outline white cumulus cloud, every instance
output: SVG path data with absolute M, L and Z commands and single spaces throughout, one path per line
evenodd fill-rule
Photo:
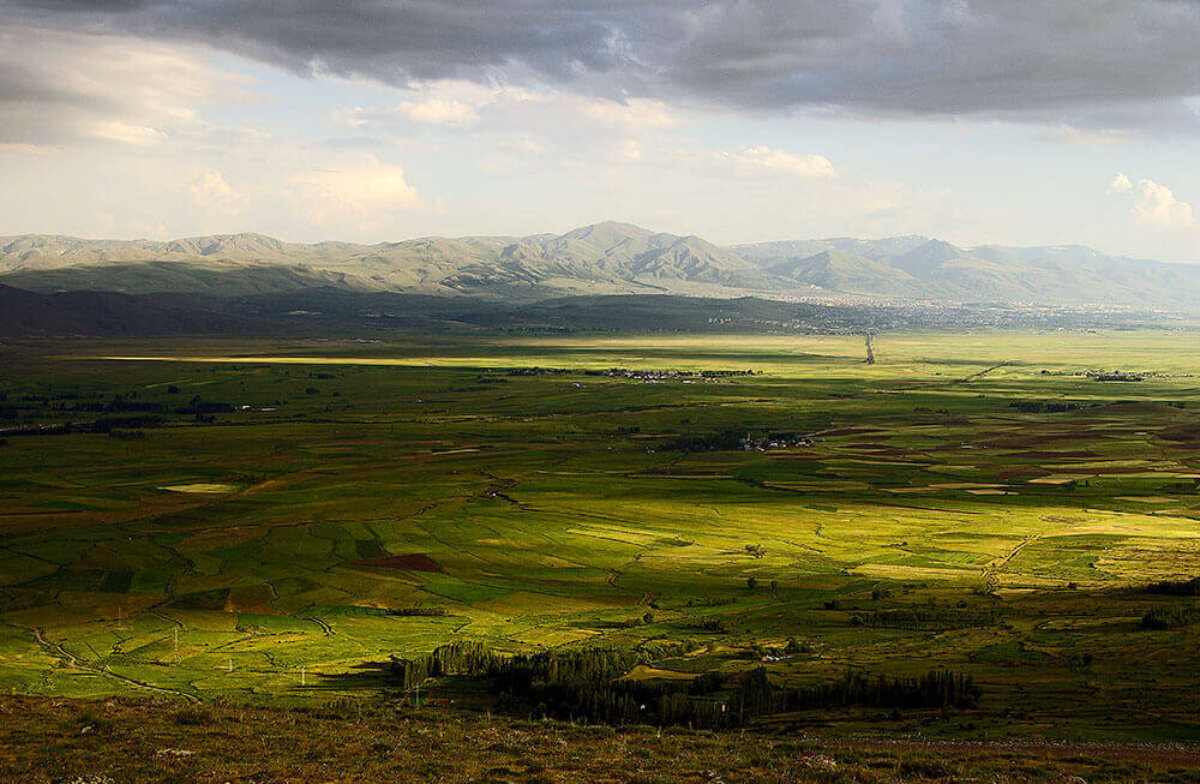
M 675 124 L 676 120 L 666 104 L 654 99 L 630 99 L 623 102 L 605 99 L 585 100 L 579 105 L 580 112 L 586 117 L 601 124 L 635 130 L 640 129 L 662 128 Z
M 1108 190 L 1114 194 L 1122 194 L 1131 201 L 1131 210 L 1140 223 L 1163 228 L 1182 228 L 1196 226 L 1196 217 L 1194 208 L 1190 203 L 1180 200 L 1171 189 L 1150 179 L 1143 178 L 1134 183 L 1125 173 L 1118 173 L 1110 183 Z
M 312 226 L 323 227 L 349 226 L 361 231 L 375 228 L 383 224 L 392 213 L 422 210 L 425 205 L 417 189 L 408 182 L 401 166 L 382 162 L 374 156 L 365 155 L 356 159 L 327 165 L 315 170 L 294 174 L 286 193 L 293 210 Z
M 229 184 L 220 172 L 209 169 L 187 185 L 185 191 L 189 200 L 200 208 L 217 212 L 239 212 L 246 206 L 248 199 Z
M 1140 196 L 1136 209 L 1140 218 L 1147 222 L 1169 227 L 1192 226 L 1196 222 L 1192 204 L 1178 200 L 1170 189 L 1162 185 L 1147 179 L 1139 181 L 1138 188 Z
M 626 139 L 619 144 L 617 152 L 617 157 L 624 161 L 631 162 L 635 162 L 643 160 L 645 156 L 645 149 L 642 143 L 635 139 Z
M 717 153 L 721 158 L 737 169 L 747 172 L 762 172 L 782 174 L 807 179 L 827 179 L 836 176 L 836 170 L 830 159 L 818 154 L 796 154 L 764 145 L 743 146 L 735 151 Z
M 466 127 L 477 124 L 480 118 L 474 106 L 452 99 L 432 98 L 424 101 L 401 103 L 392 108 L 395 113 L 412 121 L 449 127 Z

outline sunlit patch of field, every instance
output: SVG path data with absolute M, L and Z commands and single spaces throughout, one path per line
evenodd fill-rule
M 160 488 L 161 490 L 179 493 L 212 494 L 221 494 L 234 492 L 239 489 L 237 485 L 210 483 L 195 483 L 191 484 L 185 484 L 165 486 Z
M 646 666 L 647 665 L 638 665 L 622 679 L 631 681 L 658 679 L 672 681 L 692 681 L 697 674 Z
M 977 576 L 975 570 L 914 566 L 899 564 L 877 563 L 868 563 L 857 566 L 854 570 L 855 573 L 873 577 L 896 580 L 961 580 Z
M 1046 476 L 1036 477 L 1028 480 L 1029 483 L 1034 484 L 1061 485 L 1094 477 L 1096 474 L 1053 474 Z

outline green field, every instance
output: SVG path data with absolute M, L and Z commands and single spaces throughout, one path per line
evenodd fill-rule
M 970 674 L 983 692 L 977 706 L 963 711 L 887 712 L 846 708 L 778 721 L 925 732 L 1168 740 L 1200 738 L 1200 696 L 1193 687 L 1200 660 L 1200 626 L 1186 623 L 1193 599 L 1145 591 L 1147 584 L 1200 576 L 1200 343 L 1193 332 L 886 333 L 877 341 L 878 365 L 865 366 L 860 336 L 528 337 L 393 341 L 14 342 L 0 351 L 0 575 L 0 691 L 59 697 L 153 694 L 205 701 L 220 697 L 279 705 L 322 704 L 391 688 L 381 663 L 457 640 L 477 640 L 502 653 L 667 640 L 688 643 L 693 653 L 656 662 L 637 677 L 670 679 L 763 666 L 778 683 L 827 684 L 849 670 L 908 677 L 940 668 Z M 1103 368 L 1149 373 L 1141 382 L 1096 381 L 1082 374 Z M 1141 623 L 1152 608 L 1175 610 L 1186 622 L 1157 630 Z M 685 375 L 647 380 L 646 371 L 684 371 Z M 794 638 L 803 652 L 773 655 Z M 731 434 L 763 446 L 730 447 Z

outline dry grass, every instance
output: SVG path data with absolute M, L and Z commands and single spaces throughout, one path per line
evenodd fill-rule
M 215 704 L 196 709 L 159 701 L 112 699 L 100 702 L 3 697 L 0 704 L 0 780 L 38 784 L 65 782 L 168 782 L 290 784 L 349 782 L 691 782 L 856 782 L 881 784 L 964 781 L 1019 782 L 1116 781 L 1192 782 L 1200 780 L 1200 749 L 1176 744 L 1081 744 L 1058 742 L 950 741 L 878 736 L 835 740 L 818 734 L 753 732 L 720 734 L 682 730 L 621 729 L 483 716 L 448 715 L 436 709 L 403 710 L 379 703 L 366 707 L 348 702 L 302 712 Z

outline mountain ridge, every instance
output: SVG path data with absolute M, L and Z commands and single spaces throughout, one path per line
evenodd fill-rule
M 693 296 L 860 297 L 888 300 L 997 301 L 1049 304 L 1091 303 L 1196 308 L 1200 302 L 1200 265 L 1167 263 L 1109 255 L 1083 245 L 958 247 L 941 239 L 910 235 L 869 240 L 844 237 L 720 246 L 697 236 L 656 232 L 633 224 L 606 221 L 555 234 L 448 237 L 432 236 L 371 244 L 341 242 L 295 243 L 252 232 L 154 240 L 93 240 L 50 234 L 0 236 L 0 283 L 44 293 L 77 289 L 131 293 L 203 293 L 232 296 L 324 286 L 504 300 L 536 300 L 559 296 L 658 292 Z

